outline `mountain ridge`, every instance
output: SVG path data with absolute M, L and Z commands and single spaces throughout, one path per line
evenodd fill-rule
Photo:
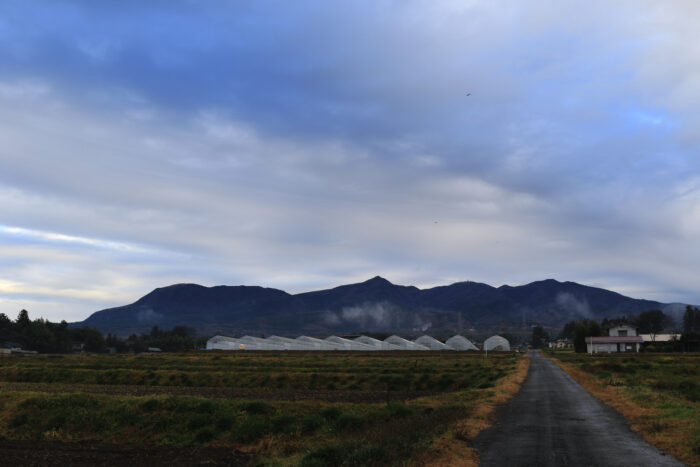
M 554 279 L 546 279 L 519 286 L 503 285 L 496 287 L 481 282 L 465 281 L 425 289 L 394 284 L 382 277 L 376 276 L 366 281 L 327 289 L 291 294 L 279 289 L 245 285 L 208 287 L 191 283 L 181 283 L 157 288 L 130 304 L 97 311 L 81 322 L 71 324 L 93 326 L 103 331 L 119 335 L 146 332 L 154 325 L 165 328 L 181 325 L 193 327 L 201 334 L 226 333 L 230 334 L 293 333 L 323 334 L 335 332 L 390 331 L 409 333 L 428 329 L 450 331 L 472 330 L 476 332 L 525 330 L 536 324 L 555 330 L 570 320 L 584 318 L 602 319 L 637 313 L 655 308 L 675 311 L 683 306 L 627 297 L 619 293 L 570 281 L 560 282 Z

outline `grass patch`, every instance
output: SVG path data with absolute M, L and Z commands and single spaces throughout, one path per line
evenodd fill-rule
M 675 354 L 643 353 L 631 355 L 619 354 L 595 354 L 555 353 L 555 357 L 563 368 L 596 396 L 622 413 L 630 423 L 631 427 L 652 443 L 669 452 L 690 465 L 700 465 L 700 375 L 697 370 L 700 365 L 700 354 Z

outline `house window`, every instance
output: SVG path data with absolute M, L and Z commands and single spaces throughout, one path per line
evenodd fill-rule
M 622 337 L 627 336 L 627 332 L 629 332 L 626 330 L 618 330 L 618 336 Z

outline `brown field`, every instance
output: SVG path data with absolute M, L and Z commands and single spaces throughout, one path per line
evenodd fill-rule
M 486 360 L 481 354 L 458 352 L 249 352 L 243 353 L 193 352 L 181 354 L 143 355 L 32 356 L 0 359 L 0 437 L 0 455 L 24 465 L 45 465 L 48 457 L 77 465 L 135 464 L 140 465 L 193 465 L 193 459 L 213 465 L 243 464 L 284 465 L 400 464 L 405 465 L 434 464 L 434 460 L 455 464 L 460 457 L 473 466 L 477 459 L 466 442 L 488 423 L 494 405 L 511 397 L 526 374 L 527 360 L 517 353 L 493 353 Z

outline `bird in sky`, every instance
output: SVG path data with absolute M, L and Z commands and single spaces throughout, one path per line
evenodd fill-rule
M 466 93 L 467 97 L 471 96 L 471 93 L 467 93 L 467 95 Z

